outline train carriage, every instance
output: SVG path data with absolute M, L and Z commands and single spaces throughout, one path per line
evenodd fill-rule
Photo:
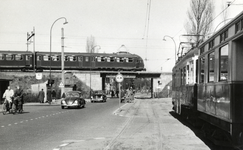
M 174 101 L 174 107 L 181 108 L 181 110 L 175 109 L 177 113 L 184 115 L 186 112 L 186 116 L 191 116 L 191 114 L 197 114 L 198 118 L 204 121 L 202 128 L 206 135 L 216 143 L 225 144 L 226 140 L 233 146 L 242 149 L 243 145 L 243 68 L 242 70 L 243 62 L 243 12 L 242 12 L 208 39 L 199 45 L 198 50 L 199 50 L 197 70 L 197 75 L 198 79 L 196 83 L 196 91 L 194 91 L 197 95 L 195 107 L 186 107 L 190 109 L 183 109 L 184 102 L 190 101 L 190 97 L 184 96 L 182 95 L 190 95 L 191 91 L 185 90 L 185 85 L 177 79 L 183 80 L 183 68 L 190 58 L 194 58 L 189 54 L 185 55 L 183 59 L 179 60 L 173 70 L 173 81 L 175 86 L 172 91 L 181 96 L 175 96 Z M 198 109 L 196 113 L 194 112 L 195 108 Z M 190 57 L 187 60 L 186 57 Z
M 21 69 L 23 71 L 29 70 L 33 70 L 33 54 L 31 52 L 13 51 L 1 51 L 0 54 L 0 69 L 13 70 L 17 69 Z

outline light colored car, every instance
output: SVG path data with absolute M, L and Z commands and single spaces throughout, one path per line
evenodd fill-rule
M 61 100 L 61 107 L 62 109 L 67 108 L 84 108 L 86 103 L 85 99 L 83 98 L 82 97 L 82 93 L 79 91 L 70 91 L 66 93 L 65 94 L 65 98 Z
M 95 90 L 91 97 L 91 103 L 96 102 L 106 102 L 107 98 L 106 94 L 101 90 L 97 90 L 96 92 Z

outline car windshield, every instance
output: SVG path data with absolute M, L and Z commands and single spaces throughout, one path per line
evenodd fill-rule
M 66 93 L 66 97 L 79 97 L 79 93 L 73 92 L 69 92 L 71 93 Z

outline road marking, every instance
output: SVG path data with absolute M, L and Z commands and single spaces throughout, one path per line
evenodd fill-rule
M 5 126 L 0 126 L 3 128 Z
M 17 124 L 19 123 L 15 123 L 13 124 Z

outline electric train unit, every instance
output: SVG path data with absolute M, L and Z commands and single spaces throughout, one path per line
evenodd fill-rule
M 115 71 L 113 70 L 136 71 L 140 71 L 145 70 L 143 60 L 140 56 L 126 52 L 119 52 L 115 53 L 109 53 L 111 54 L 105 53 L 64 53 L 64 69 L 67 70 L 108 70 Z M 49 52 L 36 52 L 34 53 L 26 51 L 0 51 L 0 69 L 11 70 L 16 70 L 20 69 L 23 71 L 31 70 L 36 69 L 34 70 L 41 71 L 50 69 L 54 70 L 61 70 L 61 53 L 55 52 L 51 52 L 51 58 Z

